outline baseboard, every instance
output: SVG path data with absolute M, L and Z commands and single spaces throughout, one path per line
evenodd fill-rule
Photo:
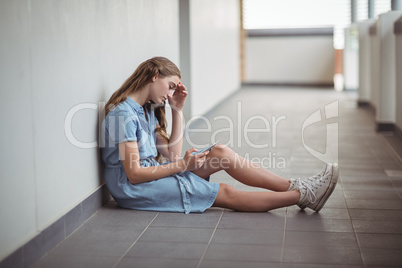
M 110 195 L 104 183 L 103 185 L 87 198 L 59 219 L 22 246 L 0 262 L 0 267 L 14 268 L 23 267 L 30 267 L 48 253 L 52 249 L 64 240 L 96 212 L 106 203 L 110 200 Z
M 358 99 L 357 104 L 359 108 L 369 108 L 371 107 L 371 103 L 369 101 L 359 100 Z
M 242 84 L 243 88 L 245 86 L 258 86 L 277 87 L 305 87 L 324 88 L 328 88 L 333 89 L 335 84 L 331 83 L 312 83 L 296 82 L 292 83 L 286 82 L 243 82 Z
M 391 123 L 381 123 L 377 122 L 376 125 L 376 131 L 379 132 L 394 132 L 395 130 L 395 124 Z
M 398 127 L 400 126 L 396 125 L 395 126 L 395 134 L 398 138 L 402 140 L 402 129 Z

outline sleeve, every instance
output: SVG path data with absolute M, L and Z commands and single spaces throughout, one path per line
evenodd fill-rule
M 109 117 L 109 121 L 107 126 L 110 138 L 116 143 L 120 143 L 128 141 L 137 141 L 137 136 L 136 132 L 138 124 L 138 115 L 124 111 L 119 112 L 114 114 Z

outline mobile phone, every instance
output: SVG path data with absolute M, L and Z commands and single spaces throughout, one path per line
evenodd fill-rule
M 200 150 L 196 152 L 193 152 L 192 155 L 194 155 L 207 151 L 211 151 L 213 147 L 219 143 L 218 140 L 217 142 L 210 146 Z

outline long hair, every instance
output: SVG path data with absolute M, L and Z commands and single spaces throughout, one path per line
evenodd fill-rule
M 141 89 L 153 80 L 151 79 L 156 75 L 162 78 L 169 76 L 177 76 L 181 78 L 180 70 L 178 68 L 173 62 L 166 58 L 162 57 L 155 57 L 141 63 L 134 72 L 123 84 L 117 91 L 115 91 L 105 106 L 105 116 L 118 105 L 126 100 L 128 95 Z M 162 105 L 155 108 L 154 111 L 155 115 L 159 122 L 159 126 L 155 131 L 168 142 L 169 140 L 166 129 L 167 125 L 165 114 L 165 106 Z M 147 109 L 151 108 L 149 103 L 144 105 Z M 160 154 L 158 153 L 157 161 L 161 158 Z

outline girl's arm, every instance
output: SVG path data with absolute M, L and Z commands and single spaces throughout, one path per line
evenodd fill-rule
M 183 112 L 174 107 L 172 107 L 172 131 L 169 139 L 168 150 L 169 151 L 168 155 L 168 159 L 171 161 L 176 161 L 180 159 L 182 151 L 183 139 Z
M 170 138 L 168 143 L 161 137 L 157 137 L 158 150 L 163 156 L 167 158 L 171 161 L 178 161 L 181 155 L 183 140 L 183 114 L 182 110 L 188 93 L 186 88 L 183 84 L 179 83 L 176 88 L 175 92 L 172 96 L 168 96 L 169 103 L 171 107 L 172 113 L 172 130 Z
M 120 156 L 122 160 L 123 166 L 127 176 L 130 183 L 134 184 L 152 181 L 166 177 L 176 173 L 182 172 L 187 170 L 191 171 L 200 168 L 204 163 L 208 152 L 204 152 L 196 155 L 191 154 L 197 150 L 193 148 L 187 151 L 183 159 L 182 160 L 165 165 L 146 167 L 141 167 L 140 162 L 140 158 L 138 149 L 138 145 L 136 141 L 131 141 L 129 142 L 124 142 L 119 144 L 119 148 Z

